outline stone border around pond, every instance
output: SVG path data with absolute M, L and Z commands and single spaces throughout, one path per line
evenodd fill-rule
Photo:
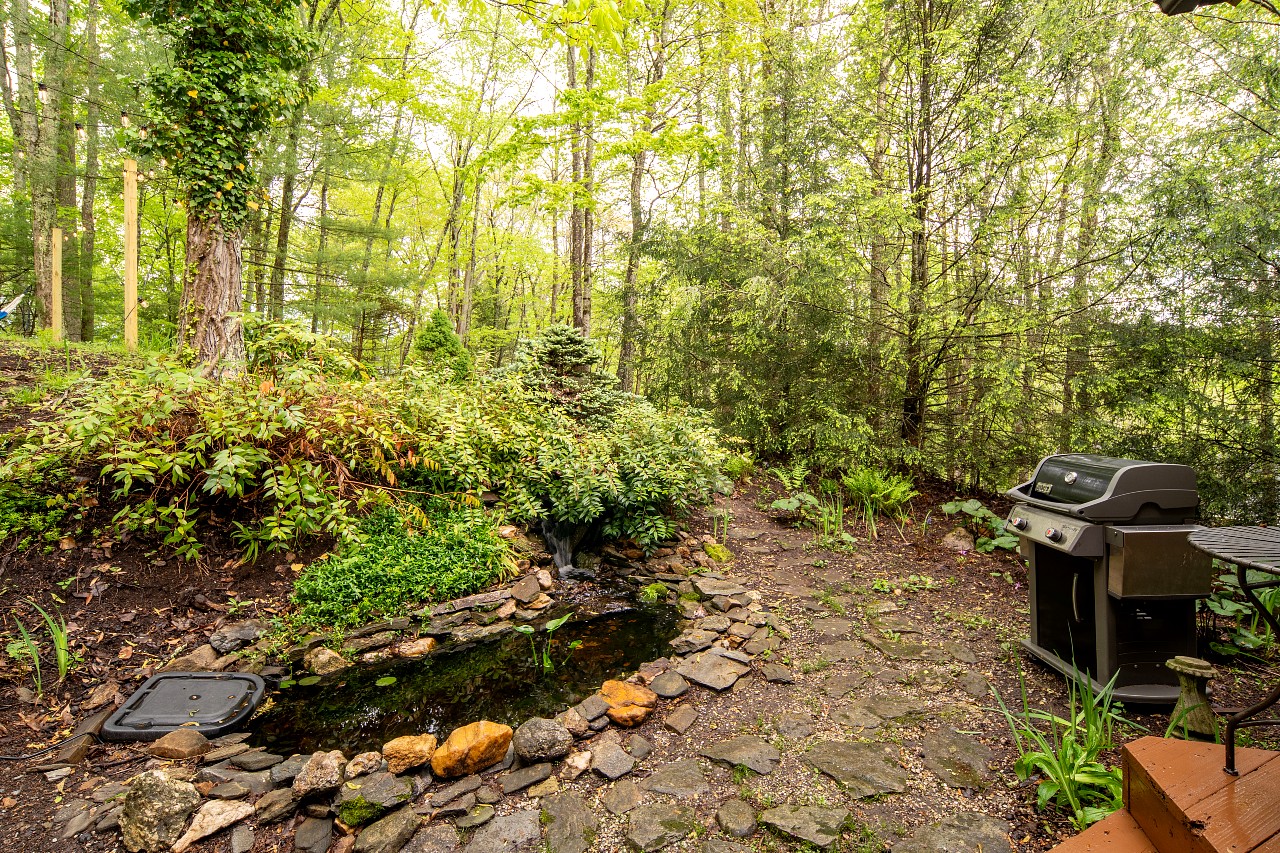
M 673 655 L 645 664 L 625 681 L 606 680 L 599 692 L 550 719 L 531 718 L 516 729 L 483 720 L 456 728 L 441 744 L 430 734 L 395 738 L 378 751 L 347 757 L 335 751 L 285 757 L 247 746 L 245 732 L 208 741 L 196 731 L 182 729 L 151 744 L 152 764 L 127 785 L 112 782 L 62 806 L 55 819 L 62 839 L 92 830 L 121 832 L 127 849 L 181 853 L 200 840 L 230 827 L 232 853 L 251 850 L 254 830 L 297 814 L 294 848 L 303 853 L 398 853 L 412 837 L 441 833 L 441 821 L 452 820 L 448 833 L 479 828 L 496 817 L 495 805 L 512 796 L 547 797 L 588 771 L 612 782 L 627 775 L 654 750 L 639 733 L 622 740 L 621 731 L 641 724 L 666 704 L 685 696 L 694 685 L 716 692 L 727 690 L 755 668 L 767 681 L 790 683 L 790 669 L 756 659 L 779 649 L 790 634 L 784 620 L 764 607 L 760 594 L 725 576 L 711 554 L 723 558 L 725 549 L 713 537 L 682 534 L 680 543 L 645 556 L 637 549 L 603 548 L 604 564 L 638 590 L 661 583 L 682 617 L 682 633 L 671 641 Z M 534 621 L 552 604 L 556 581 L 546 567 L 550 557 L 517 534 L 511 534 L 529 560 L 515 585 L 439 604 L 407 617 L 380 621 L 345 633 L 343 648 L 364 663 L 457 650 L 512 630 L 518 621 Z M 247 666 L 266 627 L 250 620 L 221 627 L 206 646 L 170 663 L 165 669 L 228 669 L 236 663 L 267 675 L 284 675 L 283 667 Z M 740 738 L 702 752 L 710 760 L 772 769 L 777 751 L 759 738 Z M 325 678 L 351 667 L 348 659 L 320 644 L 327 638 L 313 637 L 289 650 L 285 658 Z M 552 853 L 583 853 L 593 816 L 573 813 L 563 819 L 583 832 L 547 841 Z M 691 702 L 674 703 L 662 724 L 681 735 L 699 718 Z M 541 826 L 512 825 L 499 834 L 530 834 L 540 838 Z M 604 806 L 627 812 L 625 787 Z M 650 850 L 647 840 L 632 840 Z

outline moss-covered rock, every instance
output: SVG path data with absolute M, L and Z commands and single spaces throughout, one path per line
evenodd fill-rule
M 733 560 L 734 556 L 730 549 L 724 545 L 719 543 L 704 543 L 703 549 L 707 556 L 719 563 L 726 563 Z

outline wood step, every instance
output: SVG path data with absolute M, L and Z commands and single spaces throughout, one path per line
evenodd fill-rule
M 1053 848 L 1049 853 L 1159 853 L 1128 810 L 1122 809 L 1093 825 L 1079 835 Z
M 1280 753 L 1248 748 L 1237 750 L 1238 778 L 1223 772 L 1224 750 L 1223 746 L 1154 737 L 1145 737 L 1124 746 L 1124 785 L 1126 809 L 1160 853 L 1280 853 Z

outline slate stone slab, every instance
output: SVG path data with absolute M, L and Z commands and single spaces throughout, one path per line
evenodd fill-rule
M 676 654 L 685 655 L 708 648 L 719 638 L 719 634 L 713 631 L 698 629 L 693 629 L 684 632 L 670 641 L 670 645 Z
M 794 674 L 792 670 L 784 665 L 772 663 L 765 663 L 762 668 L 762 673 L 766 680 L 771 683 L 784 684 L 793 684 L 795 680 Z
M 294 840 L 294 849 L 303 853 L 326 853 L 331 845 L 332 838 L 333 822 L 332 818 L 319 818 L 307 817 L 297 828 Z
M 484 824 L 491 820 L 494 816 L 495 810 L 492 805 L 484 804 L 475 806 L 467 815 L 456 820 L 455 825 L 460 829 L 470 829 Z
M 924 765 L 938 776 L 944 784 L 959 788 L 985 788 L 989 783 L 988 763 L 992 760 L 992 750 L 972 736 L 947 729 L 942 729 L 926 737 L 921 746 Z
M 687 679 L 710 689 L 721 691 L 729 688 L 742 676 L 749 672 L 749 666 L 732 659 L 726 655 L 719 654 L 715 648 L 698 654 L 688 659 L 677 668 L 677 672 Z
M 615 743 L 607 742 L 594 747 L 592 755 L 592 770 L 611 780 L 615 780 L 631 772 L 635 765 L 635 759 Z
M 958 661 L 967 664 L 976 664 L 978 659 L 975 653 L 968 647 L 962 644 L 955 642 L 943 642 L 942 649 Z
M 519 853 L 536 850 L 541 840 L 540 813 L 539 809 L 527 809 L 492 819 L 474 834 L 464 849 L 464 853 Z
M 703 749 L 699 754 L 732 767 L 744 766 L 762 775 L 767 775 L 773 772 L 781 758 L 780 752 L 769 743 L 758 737 L 751 735 L 743 735 Z
M 775 728 L 779 734 L 785 737 L 796 739 L 801 739 L 812 735 L 815 729 L 812 718 L 804 714 L 796 713 L 788 713 L 780 716 L 775 724 Z
M 421 825 L 421 818 L 409 808 L 403 808 L 366 827 L 357 837 L 354 849 L 355 853 L 398 853 L 404 845 L 417 831 Z
M 609 707 L 608 703 L 598 694 L 594 694 L 573 707 L 575 711 L 586 720 L 590 722 L 594 721 L 605 715 Z
M 834 699 L 839 699 L 851 693 L 860 691 L 866 680 L 860 675 L 845 674 L 847 675 L 835 675 L 828 677 L 824 683 L 823 689 L 825 694 Z
M 498 777 L 498 783 L 505 795 L 509 795 L 520 791 L 534 784 L 541 782 L 550 777 L 552 770 L 551 764 L 544 762 L 508 772 Z
M 272 767 L 284 761 L 283 756 L 259 750 L 248 750 L 231 758 L 231 764 L 247 771 L 256 772 Z
M 892 853 L 983 853 L 1012 853 L 1013 849 L 1008 838 L 1009 824 L 998 819 L 977 813 L 964 812 L 918 830 L 911 836 L 893 846 Z
M 466 794 L 476 791 L 481 786 L 481 778 L 477 775 L 473 775 L 464 778 L 441 790 L 434 793 L 431 798 L 430 805 L 439 808 Z
M 601 798 L 601 803 L 614 815 L 624 814 L 639 806 L 643 800 L 643 796 L 638 785 L 633 780 L 626 779 L 616 782 Z
M 690 705 L 682 705 L 666 717 L 664 721 L 664 726 L 677 734 L 684 734 L 696 721 L 699 715 Z
M 456 853 L 460 845 L 457 829 L 447 824 L 441 823 L 433 823 L 419 830 L 400 853 Z
M 864 707 L 856 705 L 850 707 L 838 709 L 832 712 L 831 718 L 836 724 L 852 733 L 867 731 L 872 731 L 879 728 L 884 724 L 884 720 L 869 711 Z
M 703 577 L 698 577 L 692 581 L 694 588 L 702 595 L 706 597 L 732 596 L 742 594 L 747 591 L 744 587 L 734 582 Z
M 803 758 L 804 762 L 826 774 L 842 785 L 856 799 L 887 793 L 899 793 L 906 790 L 908 776 L 905 770 L 899 765 L 895 749 L 886 744 L 833 741 L 819 741 Z
M 921 700 L 900 694 L 887 693 L 876 694 L 863 700 L 860 704 L 873 714 L 885 720 L 897 720 L 909 717 L 923 715 L 927 710 L 927 705 Z
M 923 660 L 927 658 L 925 645 L 921 643 L 895 641 L 879 636 L 868 635 L 864 639 L 888 658 L 898 660 Z
M 649 684 L 649 688 L 659 696 L 668 699 L 676 698 L 684 694 L 689 688 L 689 682 L 681 675 L 673 671 L 668 671 L 658 676 Z
M 786 833 L 822 848 L 830 847 L 840 837 L 840 828 L 849 815 L 848 810 L 837 808 L 826 808 L 815 806 L 795 806 L 787 805 L 765 811 L 761 816 L 761 821 Z
M 546 798 L 542 801 L 542 808 L 548 817 L 545 843 L 550 853 L 586 853 L 590 849 L 599 825 L 598 819 L 578 794 L 565 791 Z
M 656 851 L 678 842 L 693 832 L 696 822 L 695 815 L 691 808 L 676 804 L 657 803 L 641 806 L 630 813 L 629 818 L 630 822 L 627 834 L 627 839 L 641 851 Z
M 688 758 L 665 764 L 640 783 L 640 787 L 648 791 L 675 796 L 683 799 L 695 797 L 711 789 L 696 759 Z
M 838 638 L 847 637 L 853 627 L 852 622 L 842 618 L 829 618 L 827 619 L 813 619 L 813 627 L 819 637 Z
M 718 838 L 709 838 L 705 843 L 702 849 L 703 853 L 756 853 L 753 849 L 743 845 L 731 842 Z
M 867 650 L 865 645 L 855 640 L 843 640 L 822 646 L 821 655 L 825 660 L 836 662 L 858 661 L 864 658 Z
M 720 806 L 716 814 L 716 819 L 721 828 L 726 834 L 736 838 L 746 838 L 755 833 L 757 826 L 756 817 L 751 807 L 743 801 L 738 799 L 731 799 Z

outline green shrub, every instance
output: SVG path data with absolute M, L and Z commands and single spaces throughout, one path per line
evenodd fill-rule
M 1009 550 L 1015 549 L 1018 545 L 1018 537 L 1006 531 L 1006 520 L 996 514 L 976 499 L 951 501 L 942 506 L 943 512 L 949 516 L 960 514 L 967 516 L 966 525 L 975 535 L 975 549 L 980 552 L 989 553 L 998 548 Z
M 359 525 L 359 536 L 334 556 L 314 563 L 304 570 L 295 583 L 294 599 L 301 620 L 312 625 L 348 626 L 363 623 L 376 615 L 394 616 L 421 602 L 445 600 L 476 592 L 514 572 L 514 564 L 505 540 L 498 535 L 496 523 L 481 509 L 439 502 L 424 512 L 414 512 L 410 506 L 378 508 Z
M 865 516 L 883 516 L 902 519 L 912 498 L 918 495 L 910 479 L 891 473 L 862 467 L 842 477 L 842 483 L 852 502 L 858 505 Z
M 472 365 L 471 357 L 456 333 L 446 312 L 437 308 L 431 315 L 427 323 L 420 329 L 415 338 L 413 347 L 415 354 L 428 365 L 445 370 L 455 379 L 461 381 L 470 374 Z

